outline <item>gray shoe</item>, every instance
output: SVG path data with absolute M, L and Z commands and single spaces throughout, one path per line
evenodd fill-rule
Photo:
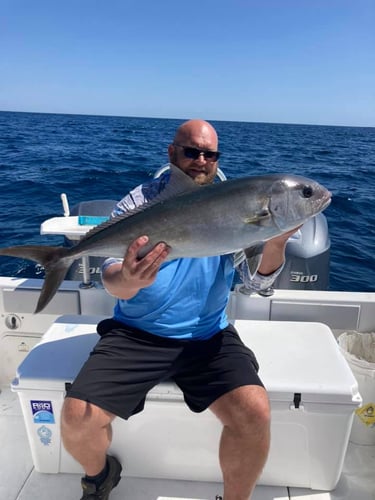
M 80 500 L 108 500 L 111 490 L 116 487 L 120 480 L 121 476 L 122 466 L 116 458 L 112 456 L 107 456 L 108 463 L 109 467 L 108 475 L 104 482 L 97 489 L 96 485 L 87 481 L 83 477 L 81 480 L 81 484 L 83 491 L 83 495 Z

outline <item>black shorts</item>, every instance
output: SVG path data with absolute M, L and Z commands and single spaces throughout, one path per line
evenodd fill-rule
M 125 419 L 142 410 L 148 391 L 160 382 L 172 379 L 183 392 L 185 401 L 191 410 L 195 412 L 203 411 L 222 395 L 240 386 L 247 385 L 263 385 L 257 374 L 259 367 L 253 352 L 244 345 L 234 327 L 230 325 L 207 340 L 178 340 L 160 337 L 125 325 L 113 320 L 106 320 L 98 324 L 98 331 L 101 337 L 67 393 L 67 396 L 87 401 Z

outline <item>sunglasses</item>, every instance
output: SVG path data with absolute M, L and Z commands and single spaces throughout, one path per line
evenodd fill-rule
M 220 152 L 218 151 L 201 150 L 196 148 L 192 147 L 183 146 L 179 144 L 175 144 L 173 145 L 183 149 L 184 156 L 189 159 L 196 160 L 202 155 L 206 161 L 216 162 L 219 158 L 220 156 Z

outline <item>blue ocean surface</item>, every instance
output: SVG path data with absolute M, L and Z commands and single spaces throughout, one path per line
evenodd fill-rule
M 82 201 L 98 199 L 119 199 L 136 185 L 151 178 L 156 169 L 168 161 L 167 148 L 173 137 L 176 128 L 183 120 L 146 118 L 0 112 L 0 222 L 1 246 L 32 244 L 62 244 L 62 236 L 40 236 L 40 225 L 45 219 L 63 215 L 60 193 L 66 193 L 71 207 Z M 330 290 L 375 292 L 375 230 L 374 226 L 375 160 L 375 128 L 344 127 L 212 121 L 218 132 L 222 154 L 220 166 L 228 178 L 273 173 L 293 173 L 313 178 L 327 187 L 333 194 L 332 204 L 324 212 L 328 222 L 331 242 Z M 40 270 L 33 262 L 0 256 L 0 276 L 38 277 Z

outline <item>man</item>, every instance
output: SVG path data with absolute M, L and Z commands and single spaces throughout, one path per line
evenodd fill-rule
M 159 243 L 141 259 L 137 258 L 139 250 L 147 244 L 149 238 L 145 235 L 135 240 L 129 247 L 123 259 L 108 259 L 103 266 L 102 279 L 107 291 L 118 298 L 113 318 L 97 325 L 101 338 L 67 395 L 62 412 L 62 435 L 65 448 L 84 468 L 86 475 L 82 480 L 83 494 L 81 500 L 108 499 L 110 492 L 120 480 L 121 466 L 116 458 L 106 455 L 111 439 L 111 423 L 115 416 L 126 418 L 142 410 L 146 393 L 160 381 L 172 377 L 182 390 L 186 401 L 192 411 L 199 412 L 209 408 L 224 424 L 220 445 L 220 461 L 224 484 L 224 500 L 248 500 L 267 458 L 270 436 L 269 426 L 270 414 L 267 394 L 257 374 L 258 366 L 254 354 L 241 342 L 235 329 L 229 324 L 225 313 L 234 271 L 234 255 L 229 255 L 196 259 L 177 259 L 166 262 L 169 250 L 165 243 Z M 215 129 L 204 120 L 190 120 L 180 126 L 168 151 L 170 161 L 201 185 L 212 183 L 217 173 L 218 141 Z M 266 243 L 258 272 L 251 285 L 256 290 L 269 287 L 283 266 L 287 233 Z M 169 174 L 165 173 L 159 178 L 136 188 L 117 205 L 114 214 L 119 214 L 150 201 L 166 186 Z M 240 272 L 246 284 L 251 282 L 243 260 Z

